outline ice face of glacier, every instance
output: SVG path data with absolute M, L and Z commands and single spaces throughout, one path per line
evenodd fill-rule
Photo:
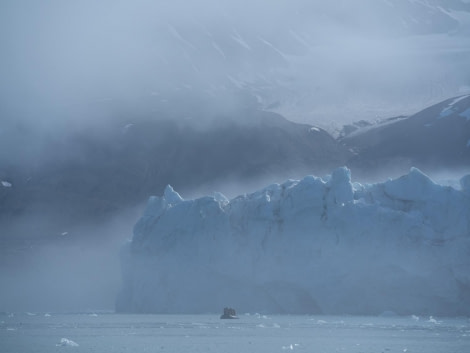
M 390 310 L 398 314 L 470 315 L 470 210 L 469 175 L 461 179 L 461 190 L 439 185 L 415 168 L 400 178 L 375 184 L 352 183 L 348 168 L 340 168 L 324 178 L 312 176 L 271 185 L 259 191 L 229 200 L 221 194 L 186 201 L 168 185 L 162 197 L 152 196 L 142 217 L 135 225 L 133 239 L 123 246 L 121 253 L 123 285 L 117 299 L 117 310 L 127 312 L 180 313 L 218 312 L 227 305 L 237 308 L 238 312 L 353 314 L 379 314 Z

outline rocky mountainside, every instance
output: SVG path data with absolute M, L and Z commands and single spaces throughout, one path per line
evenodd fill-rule
M 354 168 L 371 172 L 389 169 L 400 171 L 406 170 L 415 165 L 430 172 L 435 172 L 441 170 L 468 170 L 470 166 L 470 96 L 466 95 L 456 98 L 452 98 L 423 110 L 408 117 L 399 117 L 387 120 L 375 125 L 366 123 L 350 126 L 345 130 L 351 132 L 340 139 L 344 145 L 354 151 L 357 155 L 348 163 Z
M 161 192 L 169 182 L 184 193 L 205 190 L 209 192 L 214 185 L 233 182 L 248 183 L 257 180 L 277 180 L 272 178 L 289 178 L 313 172 L 323 173 L 331 168 L 345 164 L 352 155 L 350 151 L 339 143 L 323 130 L 310 125 L 293 123 L 274 113 L 253 110 L 240 112 L 239 119 L 227 118 L 204 123 L 197 123 L 178 120 L 138 119 L 133 123 L 118 120 L 106 128 L 92 128 L 72 134 L 64 138 L 60 136 L 35 136 L 35 131 L 25 131 L 17 127 L 3 133 L 11 139 L 28 144 L 28 140 L 38 147 L 22 156 L 27 163 L 20 163 L 11 150 L 4 158 L 8 163 L 3 165 L 0 171 L 0 178 L 4 183 L 0 188 L 0 223 L 9 224 L 25 217 L 45 217 L 41 224 L 48 231 L 58 232 L 65 227 L 86 222 L 103 220 L 121 210 L 142 203 L 149 195 Z
M 152 96 L 153 104 L 159 104 L 175 91 L 211 96 L 221 91 L 245 91 L 257 97 L 263 109 L 274 110 L 297 121 L 327 124 L 333 115 L 336 120 L 351 115 L 351 120 L 388 116 L 417 108 L 468 89 L 469 79 L 466 68 L 469 61 L 468 30 L 470 26 L 470 3 L 457 0 L 409 0 L 313 1 L 301 0 L 276 2 L 275 6 L 266 0 L 245 2 L 204 0 L 193 3 L 178 0 L 164 6 L 157 2 L 133 1 L 117 3 L 107 0 L 99 3 L 83 1 L 58 8 L 49 8 L 43 4 L 32 4 L 28 12 L 13 3 L 0 10 L 1 36 L 5 43 L 1 69 L 3 89 L 0 101 L 3 116 L 49 116 L 61 109 L 74 109 L 84 102 L 103 99 L 129 100 Z

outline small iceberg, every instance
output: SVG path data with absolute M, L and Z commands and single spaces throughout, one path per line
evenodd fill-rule
M 1 183 L 3 187 L 10 188 L 12 187 L 12 184 L 9 182 L 5 181 L 1 181 L 0 183 Z
M 428 322 L 435 324 L 438 324 L 441 323 L 432 316 L 430 316 Z
M 221 316 L 220 319 L 238 319 L 238 315 L 237 317 L 236 312 L 233 308 L 226 307 L 224 308 L 224 312 Z
M 62 338 L 60 342 L 61 343 L 56 344 L 56 346 L 63 346 L 74 347 L 78 347 L 79 345 L 75 342 L 66 338 Z

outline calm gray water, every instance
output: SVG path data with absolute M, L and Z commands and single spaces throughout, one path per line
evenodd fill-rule
M 325 352 L 383 352 L 470 353 L 470 318 L 391 317 L 291 316 L 240 315 L 240 320 L 220 320 L 218 315 L 127 315 L 109 313 L 105 314 L 34 314 L 22 313 L 0 315 L 0 353 L 42 352 L 184 352 Z

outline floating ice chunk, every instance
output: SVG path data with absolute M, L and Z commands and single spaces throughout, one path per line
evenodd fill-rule
M 416 321 L 419 321 L 419 317 L 415 315 L 412 315 L 411 318 Z
M 48 313 L 46 313 L 45 312 L 44 317 L 50 317 L 52 316 Z
M 428 322 L 436 324 L 440 323 L 432 316 L 430 316 Z
M 295 350 L 293 349 L 299 347 L 299 344 L 295 343 L 296 344 L 291 344 L 287 346 L 282 346 L 282 349 L 285 350 Z
M 78 347 L 79 345 L 75 342 L 66 338 L 62 338 L 60 342 L 61 343 L 56 344 L 56 346 L 61 346 L 74 347 Z
M 255 313 L 255 316 L 259 319 L 268 319 L 268 316 L 259 314 L 260 313 Z
M 320 129 L 316 127 L 311 127 L 309 130 L 310 132 L 315 131 L 316 132 L 320 132 Z
M 12 184 L 9 182 L 5 181 L 1 181 L 2 186 L 4 187 L 8 187 L 8 188 L 12 187 Z

